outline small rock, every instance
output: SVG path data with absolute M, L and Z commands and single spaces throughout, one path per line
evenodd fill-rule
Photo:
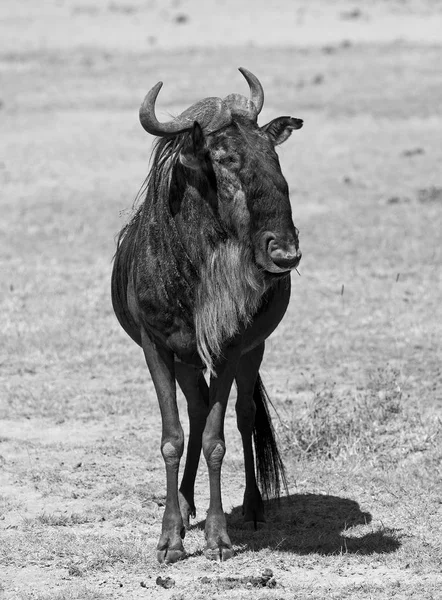
M 183 24 L 187 22 L 188 22 L 189 18 L 188 15 L 184 14 L 177 14 L 174 20 L 177 24 Z
M 314 85 L 318 85 L 323 83 L 324 81 L 324 76 L 321 74 L 317 74 L 312 80 L 312 84 Z
M 160 576 L 158 576 L 156 580 L 156 584 L 166 589 L 169 589 L 175 586 L 175 580 L 170 577 L 166 577 L 164 578 Z
M 70 565 L 68 569 L 68 574 L 71 576 L 75 576 L 79 577 L 84 575 L 83 571 L 76 565 Z
M 420 147 L 416 147 L 416 148 L 404 150 L 402 153 L 402 156 L 409 157 L 417 155 L 421 155 L 425 153 L 424 149 Z
M 353 20 L 358 19 L 362 17 L 362 12 L 359 8 L 355 8 L 353 9 L 348 11 L 344 11 L 340 13 L 341 19 L 348 20 Z
M 423 203 L 427 202 L 442 201 L 442 187 L 432 186 L 428 188 L 419 189 L 418 194 L 418 200 Z
M 405 196 L 392 196 L 387 199 L 387 203 L 389 204 L 393 204 L 406 203 L 410 202 L 410 198 L 409 198 Z

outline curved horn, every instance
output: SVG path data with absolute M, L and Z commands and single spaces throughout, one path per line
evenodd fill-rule
M 162 123 L 157 120 L 155 113 L 155 103 L 163 82 L 158 82 L 147 94 L 140 108 L 139 114 L 141 123 L 144 129 L 149 133 L 160 137 L 177 135 L 177 134 L 192 128 L 195 121 L 197 121 L 205 133 L 210 133 L 215 131 L 230 122 L 231 118 L 231 114 L 229 109 L 220 98 L 210 97 L 196 103 L 187 109 L 177 117 L 170 121 Z
M 148 92 L 140 108 L 139 115 L 141 124 L 148 133 L 158 136 L 172 135 L 182 131 L 181 124 L 173 121 L 161 123 L 157 120 L 155 113 L 155 103 L 158 95 L 164 83 L 160 81 Z
M 245 68 L 241 67 L 240 66 L 239 70 L 246 80 L 249 86 L 250 90 L 250 99 L 256 107 L 257 111 L 257 116 L 261 111 L 263 106 L 264 100 L 264 91 L 262 86 L 260 82 L 256 76 Z

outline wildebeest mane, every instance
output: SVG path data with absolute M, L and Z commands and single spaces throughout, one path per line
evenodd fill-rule
M 186 300 L 194 286 L 196 273 L 181 241 L 168 206 L 171 173 L 178 160 L 180 150 L 189 135 L 185 133 L 173 138 L 159 138 L 155 140 L 148 173 L 132 205 L 132 214 L 129 220 L 122 228 L 117 237 L 117 247 L 112 278 L 112 299 L 115 311 L 122 325 L 135 341 L 141 346 L 141 336 L 135 325 L 127 307 L 127 288 L 131 274 L 135 283 L 138 275 L 143 272 L 143 261 L 138 265 L 147 243 L 152 251 L 149 255 L 153 264 L 147 265 L 153 273 L 157 297 L 163 299 L 163 304 L 176 305 L 182 318 L 192 327 L 193 321 L 191 306 Z

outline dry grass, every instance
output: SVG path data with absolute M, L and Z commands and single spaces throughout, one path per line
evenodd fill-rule
M 374 372 L 369 373 L 367 385 L 353 394 L 336 392 L 336 383 L 321 389 L 311 389 L 312 397 L 301 415 L 297 414 L 285 415 L 283 422 L 286 444 L 291 453 L 298 458 L 315 456 L 336 459 L 348 458 L 355 455 L 362 459 L 375 455 L 378 462 L 387 462 L 389 466 L 395 466 L 411 454 L 441 449 L 442 437 L 442 422 L 440 416 L 423 418 L 419 410 L 409 406 L 404 398 L 404 385 L 397 370 L 391 368 L 383 369 L 379 368 Z
M 440 518 L 441 445 L 439 420 L 414 416 L 404 402 L 406 388 L 399 393 L 395 370 L 378 371 L 364 400 L 356 404 L 333 388 L 315 393 L 313 405 L 300 408 L 297 421 L 284 420 L 278 426 L 292 483 L 290 496 L 268 504 L 269 530 L 256 533 L 243 529 L 240 509 L 242 473 L 237 435 L 232 437 L 233 415 L 228 419 L 229 453 L 224 474 L 230 484 L 224 488 L 229 527 L 236 551 L 235 560 L 217 567 L 202 557 L 204 505 L 207 501 L 205 468 L 200 471 L 197 493 L 200 519 L 185 539 L 190 558 L 166 571 L 175 580 L 174 593 L 204 598 L 206 593 L 220 598 L 227 588 L 234 598 L 245 598 L 250 591 L 243 579 L 257 576 L 266 567 L 272 569 L 279 597 L 320 597 L 326 590 L 336 597 L 394 598 L 404 591 L 430 599 L 440 583 L 437 575 L 442 557 Z M 156 564 L 154 549 L 164 503 L 163 475 L 161 462 L 154 456 L 157 466 L 146 479 L 142 457 L 133 458 L 142 443 L 128 420 L 108 444 L 98 439 L 89 446 L 86 440 L 82 462 L 77 462 L 78 442 L 58 444 L 34 441 L 34 455 L 41 464 L 37 481 L 30 471 L 21 471 L 16 490 L 20 492 L 24 506 L 4 499 L 3 514 L 6 520 L 0 559 L 8 574 L 26 564 L 26 569 L 63 573 L 65 591 L 36 595 L 40 598 L 76 597 L 77 592 L 93 596 L 94 590 L 112 598 L 122 586 L 130 594 L 147 592 L 162 595 L 154 580 L 165 571 Z M 60 456 L 57 447 L 63 447 L 64 488 L 48 464 Z M 117 462 L 125 467 L 123 477 L 109 467 Z M 261 589 L 259 598 L 273 598 L 276 591 Z M 69 421 L 58 426 L 63 431 L 69 430 L 75 422 Z M 34 597 L 23 590 L 22 598 Z M 16 446 L 26 445 L 15 437 Z M 37 510 L 33 517 L 27 516 L 33 508 Z M 203 585 L 198 578 L 207 577 Z M 374 405 L 367 405 L 370 396 Z

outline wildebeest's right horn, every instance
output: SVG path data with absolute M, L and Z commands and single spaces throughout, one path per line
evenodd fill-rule
M 170 121 L 162 123 L 157 120 L 155 113 L 155 103 L 163 82 L 158 82 L 147 94 L 140 108 L 140 121 L 144 129 L 149 133 L 160 137 L 177 135 L 179 133 L 191 129 L 196 120 L 206 133 L 210 133 L 230 123 L 231 117 L 230 111 L 220 98 L 212 97 L 207 98 L 196 103 L 187 109 L 177 117 Z
M 264 102 L 264 91 L 262 86 L 260 82 L 256 76 L 245 68 L 241 67 L 240 66 L 239 70 L 246 80 L 249 85 L 250 89 L 250 99 L 254 104 L 257 110 L 257 115 L 261 112 Z

